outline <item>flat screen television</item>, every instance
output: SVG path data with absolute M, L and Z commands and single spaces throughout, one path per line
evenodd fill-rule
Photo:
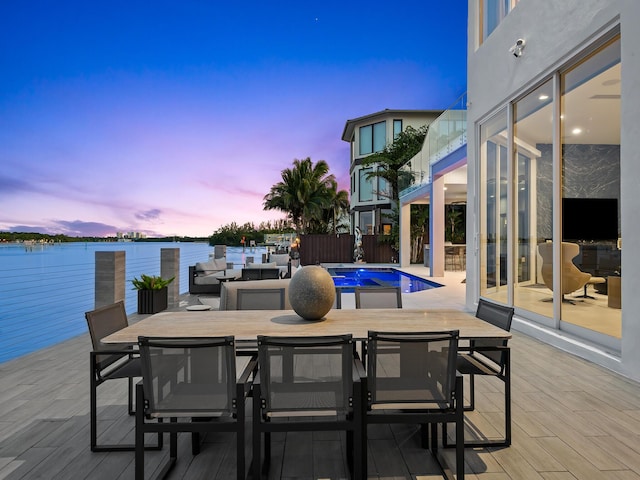
M 563 198 L 562 205 L 563 209 L 562 216 L 562 238 L 566 241 L 616 241 L 618 237 L 618 200 L 614 198 Z

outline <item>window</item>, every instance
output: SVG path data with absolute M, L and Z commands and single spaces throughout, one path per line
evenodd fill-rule
M 368 179 L 367 176 L 371 171 L 372 173 L 372 168 L 364 168 L 359 171 L 359 202 L 369 202 L 373 200 L 373 182 L 376 178 Z
M 620 299 L 622 254 L 618 241 L 621 232 L 620 207 L 621 66 L 620 35 L 595 48 L 576 63 L 560 70 L 479 125 L 478 213 L 479 249 L 479 295 L 533 313 L 531 319 L 543 325 L 572 333 L 616 350 L 615 340 L 622 337 Z
M 360 212 L 360 229 L 362 234 L 367 235 L 371 235 L 374 233 L 373 230 L 374 225 L 373 224 L 373 214 L 372 210 L 367 212 Z
M 365 155 L 377 152 L 382 151 L 386 145 L 386 122 L 384 121 L 369 125 L 359 128 L 359 155 Z
M 548 81 L 515 103 L 513 109 L 514 117 L 513 170 L 515 177 L 513 194 L 515 202 L 514 208 L 513 237 L 516 244 L 516 253 L 513 258 L 514 268 L 514 306 L 521 307 L 548 317 L 553 318 L 553 302 L 540 301 L 539 297 L 548 298 L 553 294 L 544 288 L 543 274 L 552 284 L 553 262 L 552 258 L 547 258 L 544 273 L 539 259 L 539 246 L 552 239 L 553 195 L 553 157 L 552 153 L 553 135 L 553 124 L 549 121 L 553 116 L 553 80 Z
M 506 16 L 515 6 L 519 0 L 484 0 L 482 3 L 481 26 L 480 30 L 481 34 L 480 37 L 481 43 L 486 39 Z
M 572 293 L 591 296 L 585 302 L 601 302 L 606 306 L 610 278 L 618 276 L 621 254 L 617 247 L 617 239 L 620 234 L 620 120 L 621 84 L 620 41 L 618 37 L 560 76 L 561 84 L 561 160 L 562 176 L 560 209 L 562 230 L 555 238 L 572 245 L 577 254 L 571 259 L 563 258 L 562 263 L 573 262 L 580 271 L 590 274 L 589 284 Z M 605 307 L 607 321 L 599 317 L 597 322 L 588 321 L 584 312 L 568 302 L 561 302 L 561 321 L 618 338 L 621 334 L 621 310 Z M 563 286 L 574 279 L 569 272 L 560 269 Z
M 402 131 L 403 129 L 403 121 L 400 119 L 396 119 L 394 120 L 393 121 L 393 135 L 394 141 Z
M 508 231 L 507 212 L 507 149 L 506 142 L 507 120 L 506 112 L 504 110 L 480 126 L 480 183 L 481 198 L 480 223 L 480 295 L 503 302 L 507 302 L 507 235 Z
M 377 196 L 378 200 L 386 200 L 390 199 L 392 195 L 390 183 L 385 179 L 381 177 L 377 177 L 378 185 Z

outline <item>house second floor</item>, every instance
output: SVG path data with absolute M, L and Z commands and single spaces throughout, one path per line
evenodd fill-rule
M 369 174 L 376 169 L 375 165 L 362 165 L 362 160 L 372 154 L 380 152 L 408 127 L 417 129 L 423 126 L 428 125 L 441 114 L 442 110 L 396 110 L 386 109 L 381 111 L 346 121 L 342 136 L 342 140 L 350 143 L 350 205 L 352 210 L 384 204 L 388 204 L 391 195 L 390 188 L 382 178 L 373 177 Z

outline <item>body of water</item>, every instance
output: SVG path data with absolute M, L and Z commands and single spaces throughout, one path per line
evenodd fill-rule
M 43 245 L 0 244 L 0 363 L 62 341 L 88 331 L 84 313 L 95 308 L 95 251 L 125 251 L 126 265 L 126 309 L 128 314 L 137 312 L 137 292 L 131 289 L 130 280 L 143 274 L 160 275 L 160 248 L 180 248 L 180 293 L 188 292 L 188 266 L 208 259 L 215 249 L 206 243 L 109 242 L 74 242 Z M 266 247 L 244 250 L 240 247 L 227 247 L 227 261 L 239 265 L 245 263 L 247 257 L 254 257 L 256 262 L 260 262 Z

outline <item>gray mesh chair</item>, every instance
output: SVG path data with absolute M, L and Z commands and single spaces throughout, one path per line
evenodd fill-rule
M 341 292 L 342 294 L 342 290 L 340 287 L 336 287 L 335 290 L 335 297 L 334 302 L 332 308 L 337 309 L 341 309 L 342 307 L 342 297 Z
M 275 288 L 273 289 L 237 289 L 237 310 L 285 310 L 285 288 Z M 240 355 L 255 354 L 257 350 L 257 342 L 252 339 L 247 341 L 239 341 L 237 347 L 238 351 Z
M 347 434 L 347 458 L 353 479 L 365 478 L 360 470 L 363 464 L 362 439 L 362 423 L 361 419 L 363 399 L 360 378 L 365 375 L 362 365 L 353 354 L 353 341 L 351 335 L 313 337 L 280 337 L 258 336 L 259 376 L 253 382 L 253 480 L 259 480 L 263 472 L 268 470 L 271 457 L 271 446 L 270 437 L 272 432 L 345 430 Z M 262 436 L 264 436 L 264 467 L 262 463 Z
M 456 472 L 459 480 L 464 478 L 464 414 L 462 396 L 462 376 L 456 373 L 456 360 L 459 335 L 457 331 L 409 333 L 405 332 L 383 332 L 369 331 L 367 341 L 367 384 L 368 406 L 364 420 L 365 432 L 368 424 L 390 424 L 397 423 L 421 425 L 423 447 L 427 448 L 431 444 L 431 450 L 447 478 L 452 477 L 450 470 L 438 455 L 437 424 L 451 422 L 456 424 Z M 427 425 L 431 426 L 431 443 L 428 435 Z
M 154 338 L 140 337 L 138 343 L 141 357 L 143 380 L 136 387 L 136 401 L 138 406 L 145 406 L 136 410 L 136 434 L 135 479 L 143 480 L 145 463 L 143 445 L 145 432 L 169 433 L 170 443 L 169 459 L 160 471 L 159 478 L 163 478 L 173 467 L 177 460 L 177 433 L 191 431 L 194 443 L 198 441 L 199 434 L 212 431 L 236 432 L 237 478 L 244 479 L 246 474 L 244 449 L 245 415 L 245 401 L 250 391 L 249 377 L 257 372 L 257 360 L 253 357 L 237 380 L 234 338 L 229 336 L 208 338 Z M 192 446 L 194 455 L 199 452 L 199 443 L 197 449 Z
M 475 376 L 479 375 L 495 377 L 504 383 L 504 413 L 505 421 L 504 430 L 505 434 L 503 438 L 494 440 L 486 439 L 465 442 L 466 447 L 507 446 L 511 445 L 511 388 L 510 365 L 510 351 L 507 345 L 508 340 L 486 339 L 471 340 L 468 348 L 460 349 L 457 361 L 457 370 L 464 375 L 469 375 L 469 390 L 470 404 L 464 409 L 470 411 L 475 409 Z M 475 316 L 506 331 L 510 331 L 514 311 L 512 307 L 495 304 L 480 298 Z
M 402 297 L 400 287 L 384 287 L 373 286 L 369 287 L 354 287 L 356 309 L 381 308 L 402 308 Z
M 239 288 L 237 291 L 237 310 L 283 310 L 285 307 L 285 288 L 261 289 L 243 289 Z
M 142 376 L 140 360 L 132 345 L 126 345 L 122 347 L 102 343 L 101 339 L 128 326 L 128 321 L 123 301 L 120 301 L 85 313 L 93 348 L 90 354 L 90 366 L 91 370 L 90 385 L 90 443 L 92 451 L 131 451 L 135 449 L 135 444 L 107 444 L 97 445 L 97 395 L 98 387 L 109 380 L 128 379 L 128 409 L 129 415 L 133 415 L 133 378 Z M 157 449 L 162 448 L 162 439 L 159 435 L 158 445 L 146 447 Z

